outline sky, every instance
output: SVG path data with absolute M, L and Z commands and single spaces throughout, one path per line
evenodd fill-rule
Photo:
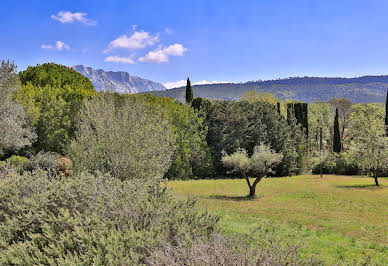
M 169 88 L 180 84 L 188 77 L 195 83 L 222 82 L 239 82 L 305 76 L 354 77 L 365 75 L 379 75 L 388 74 L 388 1 L 328 0 L 292 0 L 238 0 L 132 0 L 121 1 L 79 0 L 34 1 L 1 0 L 0 33 L 0 58 L 14 60 L 20 70 L 49 61 L 69 66 L 81 64 L 95 68 L 114 71 L 126 71 L 131 74 L 166 84 Z

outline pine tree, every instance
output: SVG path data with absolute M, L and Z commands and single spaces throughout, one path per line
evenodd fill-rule
M 341 139 L 339 127 L 339 119 L 338 108 L 336 108 L 336 113 L 334 123 L 334 132 L 333 147 L 333 151 L 336 153 L 340 153 L 341 151 Z
M 388 137 L 388 91 L 387 91 L 386 106 L 386 114 L 385 123 L 387 135 Z
M 186 103 L 192 104 L 190 103 L 192 102 L 194 97 L 193 95 L 193 91 L 191 85 L 190 79 L 188 77 L 187 81 L 186 90 Z

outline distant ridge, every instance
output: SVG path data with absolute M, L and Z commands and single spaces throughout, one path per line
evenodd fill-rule
M 116 72 L 110 71 L 105 71 L 101 69 L 95 69 L 81 65 L 77 65 L 72 67 L 91 81 L 97 91 L 102 91 L 104 90 L 121 93 L 133 93 L 157 91 L 162 91 L 166 89 L 162 84 L 138 77 L 129 75 L 129 73 L 121 71 Z
M 301 101 L 310 102 L 318 100 L 322 101 L 326 101 L 333 97 L 345 97 L 356 103 L 384 102 L 388 88 L 388 75 L 380 76 L 366 76 L 354 78 L 339 78 L 317 77 L 296 77 L 283 79 L 263 81 L 251 81 L 243 83 L 228 83 L 197 85 L 193 86 L 193 89 L 195 97 L 202 97 L 211 99 L 234 100 L 241 98 L 243 94 L 251 90 L 271 92 L 281 99 L 291 99 Z M 172 97 L 184 102 L 185 87 L 162 91 L 152 92 L 152 94 L 163 96 Z

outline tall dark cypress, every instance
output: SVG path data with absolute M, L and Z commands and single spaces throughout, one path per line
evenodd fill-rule
M 192 104 L 190 103 L 192 102 L 194 97 L 193 95 L 193 91 L 191 85 L 190 79 L 188 77 L 187 81 L 186 90 L 186 103 Z
M 385 123 L 387 135 L 388 137 L 388 91 L 387 91 L 386 106 L 386 114 Z
M 333 151 L 336 153 L 340 153 L 341 151 L 341 140 L 339 126 L 339 119 L 338 108 L 336 108 L 336 113 L 334 121 L 334 132 L 333 147 Z
M 277 112 L 280 116 L 281 114 L 281 106 L 280 102 L 277 102 Z

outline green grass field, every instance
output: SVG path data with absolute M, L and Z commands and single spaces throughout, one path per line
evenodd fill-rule
M 305 175 L 285 178 L 270 178 L 262 180 L 257 187 L 257 197 L 253 199 L 246 198 L 248 187 L 244 179 L 170 181 L 169 186 L 174 194 L 178 199 L 193 195 L 198 201 L 198 206 L 220 214 L 222 218 L 220 225 L 225 232 L 238 234 L 247 233 L 258 226 L 275 227 L 277 236 L 286 242 L 298 243 L 302 242 L 302 252 L 303 256 L 315 255 L 329 264 L 337 263 L 346 264 L 355 262 L 388 265 L 388 179 L 380 179 L 380 187 L 375 187 L 373 179 L 360 177 L 326 176 L 321 180 L 319 176 Z

